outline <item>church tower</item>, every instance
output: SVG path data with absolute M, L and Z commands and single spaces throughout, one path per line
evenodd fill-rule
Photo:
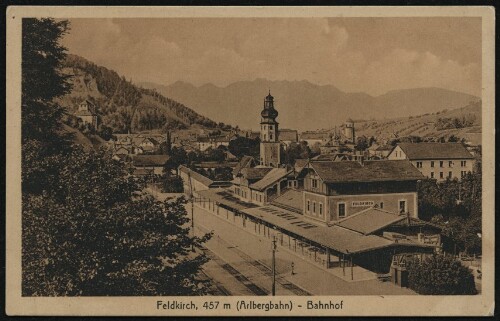
M 280 164 L 280 146 L 278 126 L 276 119 L 278 115 L 278 111 L 274 107 L 274 99 L 269 92 L 268 96 L 265 97 L 264 104 L 264 108 L 261 113 L 261 128 L 260 141 L 261 139 L 260 148 L 260 165 L 274 167 L 278 167 Z

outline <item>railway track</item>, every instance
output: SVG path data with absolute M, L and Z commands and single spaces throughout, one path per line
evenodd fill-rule
M 251 291 L 257 295 L 268 295 L 270 292 L 257 286 L 233 267 L 225 262 L 208 249 L 204 248 L 205 253 L 219 265 L 247 287 Z M 219 242 L 225 243 L 229 249 L 239 256 L 244 262 L 255 267 L 263 274 L 268 277 L 272 278 L 272 269 L 264 264 L 254 259 L 241 250 L 233 246 L 221 238 Z M 309 296 L 313 294 L 299 287 L 285 279 L 284 277 L 277 275 L 276 278 L 276 282 L 289 291 L 298 296 Z M 199 225 L 196 227 L 201 231 L 205 233 L 209 232 L 209 230 Z
M 260 296 L 264 296 L 269 294 L 269 292 L 262 288 L 258 286 L 243 275 L 238 271 L 231 265 L 225 262 L 213 252 L 206 248 L 201 249 L 207 256 L 230 274 L 237 280 L 242 284 L 249 290 L 256 295 Z M 231 295 L 228 290 L 221 286 L 225 291 L 227 295 Z

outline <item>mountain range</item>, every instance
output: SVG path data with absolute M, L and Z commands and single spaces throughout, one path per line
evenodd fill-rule
M 167 86 L 153 83 L 139 83 L 141 87 L 154 89 L 165 96 L 183 103 L 191 107 L 198 113 L 216 121 L 237 125 L 241 128 L 247 128 L 258 129 L 260 120 L 260 112 L 263 106 L 263 101 L 269 90 L 275 99 L 275 106 L 279 113 L 277 120 L 282 128 L 293 128 L 301 131 L 328 128 L 341 124 L 348 118 L 359 120 L 382 119 L 420 115 L 427 113 L 434 113 L 441 110 L 460 108 L 480 99 L 476 96 L 440 88 L 416 88 L 390 91 L 382 95 L 374 96 L 362 92 L 354 93 L 344 92 L 332 85 L 317 85 L 307 81 L 272 81 L 264 79 L 256 79 L 252 81 L 239 81 L 224 87 L 207 84 L 200 86 L 195 86 L 186 82 L 179 81 Z

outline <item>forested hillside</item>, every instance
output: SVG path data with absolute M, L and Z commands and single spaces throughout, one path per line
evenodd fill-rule
M 111 127 L 115 133 L 136 132 L 146 130 L 153 130 L 164 131 L 168 129 L 174 129 L 187 128 L 191 125 L 196 124 L 211 128 L 216 126 L 215 122 L 198 114 L 193 110 L 178 102 L 163 96 L 154 90 L 137 87 L 132 83 L 119 75 L 115 71 L 99 66 L 78 56 L 68 55 L 64 63 L 63 73 L 69 76 L 74 89 L 68 94 L 59 98 L 59 102 L 70 111 L 75 111 L 79 103 L 84 99 L 88 99 L 96 104 L 100 124 Z
M 387 139 L 397 137 L 419 136 L 421 137 L 448 138 L 452 136 L 465 139 L 475 144 L 481 144 L 481 100 L 469 103 L 466 107 L 449 110 L 445 109 L 434 113 L 430 113 L 414 116 L 388 119 L 364 121 L 356 121 L 356 135 L 369 137 L 373 136 L 382 139 Z

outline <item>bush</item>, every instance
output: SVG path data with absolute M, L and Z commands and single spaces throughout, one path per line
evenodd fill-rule
M 163 181 L 163 192 L 168 193 L 182 193 L 183 191 L 183 181 L 181 177 L 177 176 L 170 175 L 166 175 Z
M 474 281 L 474 277 L 471 271 L 452 257 L 441 255 L 434 255 L 421 260 L 416 259 L 408 262 L 408 281 L 409 287 L 418 293 L 426 295 L 470 295 L 477 294 Z

